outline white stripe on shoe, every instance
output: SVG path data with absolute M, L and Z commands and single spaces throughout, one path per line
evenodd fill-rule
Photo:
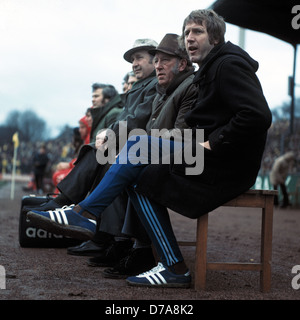
M 164 277 L 159 273 L 156 275 L 159 277 L 163 284 L 166 284 L 167 283 Z
M 59 209 L 46 211 L 49 213 L 50 217 L 51 220 L 59 224 L 64 225 L 69 225 L 68 219 L 66 214 L 65 211 L 68 210 L 72 210 L 72 209 L 74 205 L 70 205 L 72 206 L 65 206 Z M 97 223 L 97 221 L 90 219 L 88 219 L 90 222 L 96 225 Z
M 63 220 L 65 225 L 68 225 L 69 224 L 65 213 L 64 210 L 62 210 L 60 211 L 61 215 L 61 216 Z
M 48 212 L 51 220 L 60 224 L 69 225 L 67 217 L 65 213 L 65 210 L 69 210 L 72 209 L 73 204 L 72 206 L 65 206 L 60 209 L 53 210 L 49 210 Z
M 56 216 L 57 222 L 60 224 L 62 224 L 62 220 L 60 216 L 60 212 L 61 211 L 58 210 L 54 211 L 54 212 Z
M 146 276 L 147 280 L 153 285 L 157 284 L 151 279 L 151 276 Z
M 166 270 L 162 264 L 160 263 L 158 263 L 158 265 L 150 270 L 145 272 L 141 274 L 136 276 L 136 277 L 141 278 L 145 277 L 152 285 L 159 284 L 157 285 L 165 284 L 167 283 L 165 279 L 160 273 L 161 272 Z
M 169 269 L 160 262 L 159 261 L 158 265 L 150 270 L 138 275 L 127 278 L 127 282 L 131 285 L 140 286 L 150 286 L 171 287 L 182 287 L 186 288 L 190 286 L 191 280 L 189 271 L 183 275 L 177 275 L 168 270 Z
M 54 216 L 53 211 L 49 210 L 51 211 L 48 211 L 50 216 L 50 219 L 53 221 L 55 221 L 55 217 Z

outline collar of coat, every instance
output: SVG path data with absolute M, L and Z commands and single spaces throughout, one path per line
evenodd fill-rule
M 173 93 L 180 84 L 187 78 L 192 74 L 194 73 L 194 69 L 195 68 L 191 67 L 175 75 L 174 79 L 171 82 L 167 88 L 163 87 L 158 84 L 156 86 L 157 93 L 161 95 L 165 95 L 168 96 Z
M 133 85 L 131 89 L 126 93 L 129 93 L 134 91 L 142 87 L 144 87 L 148 85 L 148 83 L 152 81 L 154 77 L 155 79 L 156 77 L 156 73 L 154 69 L 153 72 L 147 77 L 143 79 L 136 81 Z
M 222 59 L 230 56 L 241 61 L 245 62 L 245 65 L 255 73 L 258 69 L 258 62 L 251 58 L 248 53 L 238 46 L 233 44 L 229 41 L 227 42 L 222 42 L 214 47 L 209 53 L 203 62 L 196 74 L 193 82 L 196 83 L 200 81 L 204 77 L 207 72 L 216 61 L 221 61 Z

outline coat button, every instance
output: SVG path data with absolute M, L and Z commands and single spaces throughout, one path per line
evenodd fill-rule
M 219 135 L 219 140 L 223 140 L 224 138 L 224 136 L 223 135 Z

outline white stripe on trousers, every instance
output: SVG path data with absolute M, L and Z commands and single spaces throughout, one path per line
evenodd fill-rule
M 167 265 L 171 265 L 177 263 L 178 261 L 166 236 L 159 222 L 149 201 L 146 197 L 140 195 L 135 192 L 142 210 L 152 230 L 154 235 L 156 238 L 163 252 L 167 262 Z

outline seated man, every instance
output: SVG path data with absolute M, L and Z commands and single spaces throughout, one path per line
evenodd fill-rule
M 98 83 L 94 83 L 92 86 L 92 102 L 93 106 L 90 110 L 91 115 L 92 119 L 92 125 L 90 135 L 90 142 L 95 142 L 96 136 L 99 131 L 109 126 L 115 122 L 121 113 L 123 109 L 123 103 L 120 96 L 114 86 Z
M 186 51 L 180 48 L 178 42 L 178 35 L 174 34 L 167 34 L 162 40 L 155 50 L 150 50 L 150 54 L 155 54 L 154 63 L 158 80 L 157 89 L 157 94 L 152 105 L 152 113 L 149 121 L 146 127 L 145 134 L 152 135 L 159 134 L 163 137 L 168 137 L 175 136 L 188 127 L 184 120 L 184 114 L 189 111 L 197 96 L 197 88 L 192 84 L 194 68 L 188 58 Z M 130 237 L 135 239 L 133 247 L 123 259 L 116 247 L 120 244 L 115 242 L 105 253 L 93 258 L 89 259 L 88 264 L 94 266 L 107 266 L 108 263 L 114 264 L 113 268 L 104 269 L 103 273 L 106 277 L 123 278 L 127 275 L 139 273 L 146 270 L 153 260 L 151 246 L 151 242 L 135 213 L 131 205 L 129 205 L 126 212 L 126 216 L 118 223 L 125 222 L 121 232 Z M 100 230 L 105 231 L 103 224 L 102 222 Z
M 153 144 L 161 152 L 164 139 L 147 136 L 131 137 L 99 184 L 91 194 L 76 206 L 57 212 L 60 216 L 55 218 L 51 212 L 28 212 L 28 218 L 35 221 L 43 228 L 64 234 L 91 237 L 95 231 L 95 223 L 93 219 L 100 217 L 105 209 L 121 191 L 126 189 L 135 208 L 146 229 L 159 257 L 160 261 L 155 268 L 139 275 L 127 278 L 128 283 L 132 285 L 162 287 L 189 287 L 191 282 L 191 277 L 176 240 L 166 207 L 188 217 L 196 218 L 211 211 L 249 189 L 255 182 L 263 153 L 268 129 L 271 123 L 271 114 L 256 75 L 258 64 L 245 51 L 229 42 L 224 43 L 225 21 L 212 10 L 198 10 L 192 12 L 184 21 L 182 38 L 191 60 L 200 66 L 193 80 L 198 89 L 198 100 L 185 115 L 185 121 L 193 129 L 192 152 L 200 148 L 204 153 L 204 169 L 202 173 L 189 175 L 192 168 L 189 163 L 151 164 L 152 153 L 161 154 L 155 150 L 151 150 Z M 169 140 L 170 149 L 176 157 L 177 152 L 184 152 L 186 145 L 181 142 Z M 197 131 L 204 129 L 204 142 L 197 141 Z M 139 161 L 137 162 L 136 145 L 141 146 Z
M 123 110 L 116 121 L 111 124 L 108 128 L 118 135 L 119 129 L 119 121 L 124 121 L 127 125 L 127 134 L 132 130 L 136 128 L 141 128 L 145 129 L 151 115 L 152 109 L 152 103 L 156 95 L 156 86 L 157 82 L 153 62 L 153 55 L 149 54 L 148 50 L 156 48 L 157 44 L 154 40 L 148 39 L 137 39 L 132 47 L 124 53 L 124 59 L 132 65 L 132 69 L 135 74 L 138 81 L 134 85 L 132 89 L 126 94 L 125 104 Z M 79 154 L 74 168 L 67 177 L 58 184 L 58 188 L 60 193 L 55 199 L 47 202 L 37 208 L 39 210 L 51 210 L 82 201 L 87 195 L 98 183 L 110 165 L 101 165 L 97 162 L 96 155 L 97 150 L 94 143 L 82 147 Z M 119 236 L 123 225 L 122 219 L 125 215 L 127 204 L 127 194 L 124 192 L 107 208 L 105 216 L 99 224 L 105 228 L 105 232 L 97 232 L 92 242 L 81 245 L 79 248 L 75 248 L 76 254 L 89 255 L 95 253 L 96 256 L 109 246 L 112 239 L 111 234 Z M 105 85 L 98 84 L 93 87 L 93 109 L 105 109 L 100 107 L 104 102 L 103 90 L 105 90 Z M 119 241 L 121 245 L 121 251 L 125 251 L 132 243 L 127 241 Z M 94 142 L 99 143 L 101 138 L 99 134 Z M 27 211 L 32 208 L 23 208 Z

